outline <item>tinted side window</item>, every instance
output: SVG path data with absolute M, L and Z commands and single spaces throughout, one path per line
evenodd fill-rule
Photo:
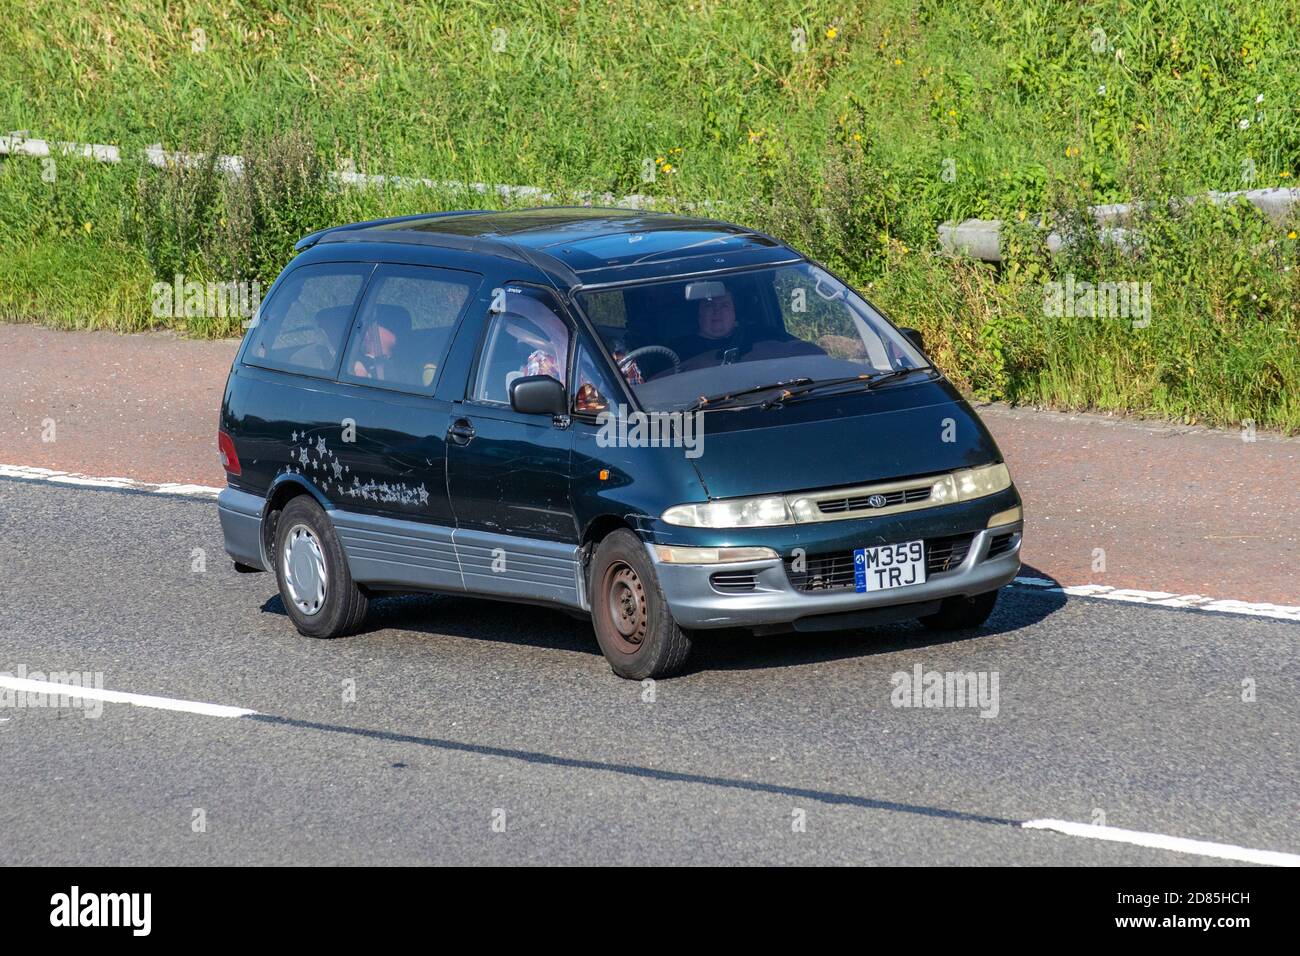
M 243 360 L 249 364 L 302 373 L 332 377 L 349 328 L 356 303 L 373 265 L 354 263 L 323 263 L 299 267 L 287 276 L 270 301 L 262 310 Z
M 474 401 L 509 405 L 509 384 L 519 376 L 548 375 L 562 382 L 566 381 L 569 335 L 568 326 L 555 310 L 548 292 L 512 287 L 504 290 L 504 311 L 491 314 L 485 336 L 472 395 Z
M 616 387 L 603 358 L 583 341 L 575 353 L 572 399 L 572 413 L 579 415 L 598 415 L 602 412 L 612 410 L 614 406 L 624 401 L 623 395 Z
M 357 318 L 340 375 L 341 380 L 419 391 L 430 391 L 461 312 L 481 283 L 481 275 L 420 266 L 380 265 L 370 283 Z

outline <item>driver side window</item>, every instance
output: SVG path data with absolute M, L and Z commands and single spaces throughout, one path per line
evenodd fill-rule
M 517 378 L 535 375 L 549 375 L 562 383 L 566 381 L 569 340 L 569 326 L 557 313 L 548 292 L 512 286 L 494 293 L 494 307 L 501 309 L 490 316 L 484 339 L 471 400 L 483 403 L 509 405 L 509 386 Z

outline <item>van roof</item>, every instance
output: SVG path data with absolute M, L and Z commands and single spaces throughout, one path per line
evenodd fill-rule
M 747 228 L 722 221 L 623 208 L 571 207 L 546 207 L 503 211 L 484 210 L 426 214 L 345 225 L 313 233 L 298 242 L 299 250 L 320 243 L 349 242 L 392 242 L 449 247 L 527 262 L 548 273 L 558 285 L 571 288 L 722 270 L 742 266 L 798 260 L 804 258 L 774 238 Z

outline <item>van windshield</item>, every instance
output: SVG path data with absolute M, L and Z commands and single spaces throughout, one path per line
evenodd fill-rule
M 929 367 L 921 353 L 865 300 L 821 268 L 807 262 L 701 279 L 684 279 L 581 292 L 578 298 L 641 404 L 649 411 L 689 408 L 705 395 L 729 394 L 774 383 L 826 381 Z

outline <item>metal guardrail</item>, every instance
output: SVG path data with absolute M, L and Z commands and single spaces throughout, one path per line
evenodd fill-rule
M 534 186 L 494 184 L 363 173 L 346 168 L 329 172 L 329 178 L 338 185 L 354 188 L 373 188 L 386 186 L 403 189 L 420 188 L 495 194 L 506 199 L 530 199 L 542 202 L 555 201 L 556 195 Z M 77 157 L 110 164 L 121 163 L 123 156 L 121 148 L 113 145 L 50 141 L 28 137 L 25 131 L 15 131 L 6 136 L 0 136 L 0 156 L 24 156 L 36 158 Z M 159 143 L 144 148 L 141 152 L 146 163 L 157 168 L 179 165 L 197 167 L 209 161 L 205 154 L 166 151 Z M 576 198 L 581 201 L 636 208 L 646 208 L 653 202 L 653 198 L 635 193 L 617 197 L 612 194 L 580 193 Z M 227 175 L 242 176 L 244 163 L 239 155 L 218 155 L 214 168 Z
M 950 221 L 938 226 L 939 245 L 943 251 L 954 256 L 966 256 L 986 262 L 1001 262 L 1001 220 L 972 219 L 958 223 Z M 1300 205 L 1300 188 L 1273 188 L 1267 189 L 1227 192 L 1211 192 L 1201 195 L 1174 200 L 1172 204 L 1186 204 L 1205 199 L 1219 205 L 1244 198 L 1261 211 L 1276 225 L 1281 226 L 1287 222 L 1293 208 Z M 1144 203 L 1096 205 L 1088 210 L 1099 228 L 1101 240 L 1126 246 L 1131 233 L 1127 225 Z M 1059 232 L 1051 231 L 1047 236 L 1046 243 L 1049 250 L 1055 254 L 1065 241 Z
M 495 184 L 361 173 L 349 168 L 329 172 L 333 182 L 351 188 L 424 188 L 494 194 L 506 199 L 530 199 L 542 202 L 556 201 L 556 195 L 534 186 Z M 971 219 L 957 223 L 949 220 L 938 227 L 938 239 L 941 250 L 952 256 L 967 256 L 990 263 L 1001 262 L 1001 220 Z M 123 154 L 119 146 L 49 141 L 29 138 L 26 131 L 16 131 L 0 138 L 0 156 L 25 156 L 45 159 L 60 156 L 80 157 L 106 163 L 121 163 Z M 1300 188 L 1275 188 L 1232 192 L 1210 192 L 1202 196 L 1184 197 L 1174 203 L 1189 203 L 1203 198 L 1220 205 L 1244 197 L 1280 226 L 1287 221 L 1293 207 L 1300 205 Z M 1126 225 L 1143 203 L 1096 205 L 1089 210 L 1101 231 L 1101 240 L 1125 246 L 1131 233 Z M 177 164 L 195 167 L 208 161 L 205 155 L 164 150 L 158 143 L 141 150 L 147 164 L 159 168 Z M 625 195 L 578 193 L 578 201 L 639 209 L 653 206 L 654 198 L 639 194 Z M 244 159 L 236 155 L 219 155 L 214 166 L 224 174 L 242 176 Z M 1065 238 L 1053 230 L 1046 239 L 1048 249 L 1055 254 L 1062 247 Z M 691 208 L 710 204 L 684 204 Z

